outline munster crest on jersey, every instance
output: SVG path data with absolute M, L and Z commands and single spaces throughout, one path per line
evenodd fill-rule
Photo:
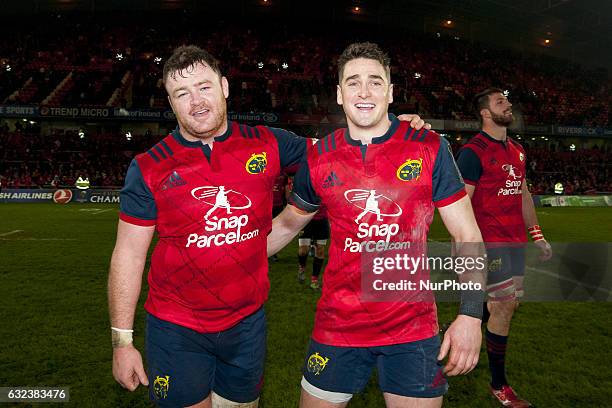
M 307 363 L 307 367 L 308 371 L 316 375 L 318 375 L 324 370 L 326 366 L 329 361 L 329 358 L 325 358 L 321 356 L 316 352 L 310 356 Z
M 418 180 L 421 174 L 422 168 L 422 158 L 417 159 L 409 159 L 404 162 L 398 169 L 396 174 L 398 179 L 403 181 L 407 181 Z
M 250 174 L 257 174 L 262 173 L 266 170 L 267 164 L 267 160 L 266 151 L 261 153 L 253 153 L 247 161 L 245 167 L 246 171 Z

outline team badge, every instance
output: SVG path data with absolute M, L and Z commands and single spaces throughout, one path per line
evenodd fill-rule
M 491 261 L 489 264 L 488 271 L 491 272 L 495 272 L 501 270 L 502 264 L 502 259 L 500 258 L 496 258 L 498 259 L 491 260 Z
M 250 174 L 257 174 L 262 173 L 266 170 L 267 164 L 267 160 L 266 151 L 261 153 L 253 153 L 246 163 L 245 167 L 246 171 Z
M 165 399 L 169 390 L 169 378 L 171 377 L 166 375 L 165 377 L 156 376 L 153 385 L 153 390 L 156 398 L 161 399 Z
M 325 358 L 321 356 L 316 352 L 310 356 L 308 360 L 307 367 L 308 371 L 316 375 L 318 375 L 324 370 L 326 366 L 329 361 L 329 358 Z
M 519 154 L 519 158 L 521 162 L 524 161 L 524 155 L 521 151 Z
M 402 181 L 407 181 L 416 180 L 420 177 L 422 169 L 422 158 L 417 160 L 409 159 L 400 166 L 397 171 L 397 178 Z

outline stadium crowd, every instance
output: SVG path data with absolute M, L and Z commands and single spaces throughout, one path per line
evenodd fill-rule
M 128 141 L 125 136 L 114 133 L 89 134 L 81 138 L 76 130 L 55 130 L 50 134 L 43 134 L 20 129 L 16 131 L 5 126 L 0 128 L 0 163 L 0 180 L 2 187 L 15 188 L 72 187 L 79 176 L 88 177 L 93 187 L 121 187 L 129 162 L 134 155 L 149 148 L 160 136 L 151 134 L 135 135 Z M 527 152 L 528 168 L 527 177 L 534 194 L 552 194 L 556 183 L 561 182 L 564 186 L 566 194 L 589 194 L 612 191 L 612 173 L 609 165 L 612 161 L 612 149 L 599 147 L 570 150 L 569 146 L 561 142 L 551 142 L 547 148 L 540 144 L 530 147 L 530 142 L 524 142 Z M 456 151 L 459 146 L 457 141 L 449 139 Z
M 336 58 L 347 43 L 363 35 L 346 26 L 317 30 L 279 25 L 268 27 L 264 24 L 252 26 L 225 21 L 195 26 L 189 16 L 176 17 L 181 30 L 167 30 L 166 16 L 146 18 L 130 25 L 131 16 L 114 16 L 109 20 L 59 15 L 24 30 L 9 23 L 1 29 L 11 33 L 0 37 L 0 104 L 55 106 L 107 106 L 129 108 L 169 108 L 161 79 L 164 60 L 177 44 L 192 43 L 201 45 L 219 58 L 230 81 L 229 110 L 237 112 L 268 112 L 316 115 L 341 112 L 336 102 Z M 509 90 L 514 111 L 526 124 L 569 125 L 612 127 L 612 81 L 605 70 L 594 70 L 542 55 L 523 54 L 433 33 L 403 32 L 400 37 L 374 29 L 367 37 L 379 42 L 393 57 L 394 103 L 390 109 L 397 112 L 417 112 L 423 117 L 434 119 L 476 120 L 469 104 L 473 94 L 484 86 L 501 84 Z M 0 180 L 2 187 L 73 186 L 78 176 L 87 176 L 95 187 L 122 186 L 127 164 L 134 154 L 149 147 L 156 135 L 135 135 L 129 141 L 120 135 L 109 133 L 90 135 L 82 139 L 74 130 L 55 130 L 49 133 L 5 126 L 0 129 Z M 528 149 L 528 178 L 535 194 L 553 193 L 554 183 L 563 182 L 566 194 L 612 191 L 609 165 L 611 153 L 605 149 L 580 149 L 570 152 L 568 145 L 548 149 L 535 145 Z
M 280 25 L 251 27 L 225 21 L 202 26 L 180 21 L 182 30 L 165 30 L 166 25 L 153 18 L 130 24 L 120 17 L 107 21 L 96 20 L 89 22 L 81 18 L 78 23 L 69 17 L 58 15 L 56 19 L 26 31 L 16 30 L 0 41 L 0 104 L 39 104 L 51 106 L 110 106 L 130 108 L 167 108 L 166 98 L 161 79 L 161 69 L 164 60 L 176 45 L 189 42 L 203 46 L 219 58 L 229 76 L 232 93 L 229 104 L 230 111 L 322 114 L 340 112 L 335 100 L 336 58 L 348 41 L 363 35 L 341 26 L 333 35 L 323 30 L 299 32 L 296 28 Z M 594 126 L 609 126 L 612 121 L 612 82 L 605 70 L 594 70 L 543 55 L 525 54 L 442 35 L 405 32 L 402 37 L 373 33 L 368 37 L 377 41 L 393 55 L 392 76 L 395 87 L 395 106 L 410 111 L 416 111 L 429 118 L 450 119 L 474 119 L 469 103 L 476 90 L 486 86 L 503 84 L 509 91 L 516 112 L 522 112 L 525 123 Z

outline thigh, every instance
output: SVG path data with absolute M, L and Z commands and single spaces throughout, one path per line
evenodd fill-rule
M 380 387 L 383 392 L 405 397 L 420 398 L 431 398 L 440 397 L 448 391 L 448 384 L 442 370 L 443 366 L 437 359 L 440 348 L 440 339 L 437 335 L 430 338 L 414 342 L 378 347 L 377 365 Z
M 152 401 L 159 406 L 168 407 L 193 405 L 205 399 L 211 393 L 215 369 L 215 357 L 207 348 L 209 340 L 206 336 L 184 327 L 161 320 L 147 313 L 146 336 L 145 343 L 149 383 L 149 394 Z
M 513 248 L 505 247 L 496 247 L 492 248 L 487 248 L 488 266 L 487 286 L 488 300 L 495 301 L 514 301 L 516 289 L 513 276 L 515 272 L 512 251 Z
M 266 351 L 266 319 L 264 309 L 260 308 L 257 312 L 245 318 L 232 328 L 220 333 L 216 348 L 217 361 L 215 379 L 213 388 L 215 392 L 225 399 L 236 402 L 244 403 L 253 401 L 258 398 L 263 384 L 264 366 Z
M 311 338 L 303 371 L 304 379 L 313 386 L 322 390 L 337 393 L 355 394 L 363 390 L 369 380 L 373 368 L 376 362 L 373 354 L 366 347 L 340 347 L 321 344 Z

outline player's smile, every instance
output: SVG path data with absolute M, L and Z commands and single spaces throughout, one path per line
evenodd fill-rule
M 369 113 L 373 111 L 376 106 L 375 104 L 371 103 L 359 103 L 355 104 L 355 106 L 359 111 L 365 113 Z
M 200 117 L 206 116 L 210 111 L 208 108 L 204 108 L 198 107 L 198 108 L 192 111 L 191 115 L 197 118 Z
M 350 61 L 345 65 L 342 73 L 343 77 L 338 87 L 337 98 L 338 104 L 343 105 L 352 136 L 357 136 L 357 129 L 368 129 L 368 133 L 375 134 L 384 134 L 388 126 L 387 115 L 388 104 L 393 101 L 392 94 L 392 86 L 389 82 L 388 73 L 381 63 L 372 59 L 358 58 Z

